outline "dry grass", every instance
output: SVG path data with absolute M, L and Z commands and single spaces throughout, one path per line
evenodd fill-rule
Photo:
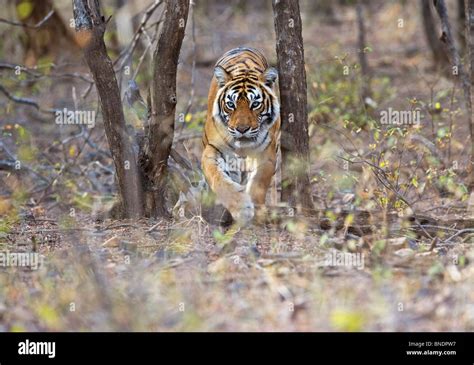
M 221 254 L 212 233 L 218 228 L 189 221 L 152 223 L 109 222 L 97 224 L 84 220 L 76 227 L 91 227 L 81 231 L 50 224 L 25 223 L 15 228 L 9 236 L 9 250 L 17 250 L 22 242 L 29 248 L 33 234 L 37 240 L 49 240 L 47 244 L 40 245 L 39 253 L 44 256 L 44 264 L 36 271 L 9 268 L 0 277 L 0 314 L 2 330 L 55 331 L 59 330 L 94 331 L 126 330 L 133 331 L 386 331 L 472 331 L 474 327 L 473 268 L 466 263 L 474 259 L 469 243 L 458 243 L 436 247 L 431 251 L 428 241 L 388 240 L 382 252 L 368 244 L 359 244 L 350 251 L 338 234 L 324 233 L 324 244 L 320 230 L 307 227 L 294 234 L 276 227 L 261 227 L 239 231 L 234 238 L 239 243 L 233 253 Z M 344 251 L 360 252 L 364 258 L 363 268 L 344 266 L 327 266 L 326 255 L 341 247 Z M 464 262 L 453 264 L 455 256 Z

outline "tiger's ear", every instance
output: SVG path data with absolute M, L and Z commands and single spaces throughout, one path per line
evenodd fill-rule
M 218 65 L 214 69 L 214 76 L 215 76 L 219 87 L 223 87 L 231 78 L 228 72 L 222 67 Z
M 277 79 L 278 78 L 278 74 L 277 70 L 273 67 L 270 67 L 265 70 L 265 72 L 261 75 L 261 79 L 267 86 L 272 87 Z

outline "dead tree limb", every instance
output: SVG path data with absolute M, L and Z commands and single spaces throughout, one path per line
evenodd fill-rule
M 453 75 L 459 76 L 463 91 L 467 116 L 467 121 L 469 128 L 471 142 L 470 161 L 468 168 L 470 176 L 469 183 L 471 191 L 474 185 L 474 118 L 472 114 L 471 87 L 471 83 L 465 70 L 463 65 L 452 34 L 450 25 L 446 6 L 444 0 L 433 0 L 433 1 L 441 22 L 442 31 L 441 40 L 445 47 L 448 57 L 453 68 Z
M 84 56 L 94 78 L 100 100 L 104 123 L 105 131 L 115 166 L 119 195 L 121 202 L 121 216 L 126 217 L 136 217 L 143 215 L 143 201 L 140 177 L 131 141 L 126 131 L 126 127 L 119 89 L 114 71 L 112 62 L 108 56 L 103 37 L 106 29 L 106 19 L 100 14 L 99 0 L 73 0 L 74 14 L 76 33 L 76 38 L 83 47 Z
M 288 202 L 292 206 L 300 206 L 304 208 L 309 208 L 313 207 L 309 174 L 309 147 L 307 101 L 307 90 L 302 31 L 302 24 L 300 14 L 299 2 L 292 0 L 273 0 L 274 21 L 276 36 L 276 48 L 279 76 L 279 86 L 281 102 L 281 122 L 282 182 L 282 201 Z
M 169 212 L 166 205 L 166 189 L 168 173 L 168 160 L 172 145 L 174 133 L 175 112 L 177 100 L 176 93 L 176 80 L 178 61 L 188 16 L 189 8 L 189 0 L 166 0 L 166 14 L 153 58 L 152 105 L 152 114 L 148 131 L 146 152 L 148 156 L 143 167 L 145 176 L 153 182 L 153 189 L 155 212 L 158 216 L 168 216 Z

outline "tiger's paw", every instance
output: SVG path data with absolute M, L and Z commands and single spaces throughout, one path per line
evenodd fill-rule
M 257 205 L 255 208 L 255 222 L 259 225 L 264 225 L 267 219 L 268 212 L 267 208 L 263 205 Z

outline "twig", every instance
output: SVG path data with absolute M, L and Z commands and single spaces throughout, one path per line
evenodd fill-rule
M 43 76 L 42 74 L 36 72 L 36 70 L 20 65 L 16 64 L 12 64 L 3 62 L 0 62 L 0 69 L 8 69 L 17 70 L 17 69 L 37 78 L 39 78 Z
M 122 58 L 122 61 L 120 62 L 118 70 L 120 71 L 124 66 L 133 53 L 138 44 L 138 42 L 145 28 L 146 23 L 147 23 L 154 12 L 158 7 L 158 6 L 162 4 L 162 0 L 156 0 L 153 4 L 147 8 L 143 16 L 139 26 L 133 37 L 131 44 L 122 51 L 114 62 L 113 61 L 114 67 Z
M 3 18 L 0 18 L 0 22 L 6 23 L 11 25 L 24 27 L 26 28 L 35 29 L 40 28 L 43 24 L 47 22 L 55 12 L 53 8 L 43 19 L 34 25 L 32 25 L 20 22 L 8 20 Z
M 15 96 L 12 94 L 1 85 L 0 86 L 0 91 L 9 99 L 17 103 L 31 106 L 38 110 L 38 111 L 46 113 L 55 114 L 57 110 L 53 109 L 45 109 L 41 107 L 40 106 L 37 102 L 32 99 L 28 98 L 19 97 Z
M 453 239 L 459 236 L 460 235 L 467 233 L 471 233 L 474 232 L 474 228 L 468 228 L 466 229 L 462 229 L 458 231 L 447 239 L 445 240 L 444 241 L 444 242 L 448 242 Z
M 154 231 L 160 224 L 162 224 L 163 221 L 161 219 L 160 221 L 151 227 L 146 231 L 146 233 L 150 233 Z
M 143 32 L 147 37 L 149 41 L 149 42 L 141 56 L 132 77 L 132 80 L 135 80 L 137 76 L 143 62 L 150 49 L 157 38 L 158 34 L 158 27 L 157 27 L 153 36 L 151 39 L 145 29 Z M 157 23 L 163 22 L 162 21 L 162 16 Z
M 29 171 L 38 177 L 42 180 L 49 184 L 50 182 L 47 178 L 38 173 L 33 169 L 27 165 L 23 163 L 22 162 L 22 167 Z M 9 150 L 1 141 L 0 143 L 0 147 L 9 157 L 15 161 L 18 161 L 18 158 L 11 152 Z

